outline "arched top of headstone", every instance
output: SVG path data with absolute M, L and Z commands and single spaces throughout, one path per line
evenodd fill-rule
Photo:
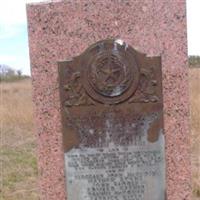
M 89 47 L 79 56 L 75 57 L 70 61 L 59 62 L 61 79 L 70 81 L 67 85 L 65 82 L 65 89 L 68 94 L 69 101 L 67 104 L 72 106 L 75 105 L 85 105 L 96 102 L 107 104 L 118 104 L 132 97 L 136 92 L 139 89 L 144 92 L 144 90 L 155 90 L 158 81 L 154 77 L 156 74 L 156 70 L 160 72 L 160 57 L 148 57 L 143 53 L 137 51 L 129 45 L 119 39 L 107 39 L 95 43 Z M 149 95 L 143 95 L 143 101 L 157 101 L 158 97 L 151 92 L 151 100 L 146 97 Z M 70 84 L 74 84 L 74 86 L 70 86 Z M 76 85 L 80 85 L 76 89 Z M 74 91 L 70 91 L 72 87 Z M 70 73 L 72 77 L 69 77 Z

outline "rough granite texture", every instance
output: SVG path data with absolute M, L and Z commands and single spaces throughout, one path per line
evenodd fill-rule
M 166 194 L 168 200 L 187 200 L 191 199 L 191 183 L 189 147 L 188 104 L 188 78 L 186 30 L 186 5 L 185 0 L 105 0 L 99 1 L 95 0 L 67 0 L 63 1 L 55 1 L 47 3 L 33 4 L 27 5 L 30 52 L 32 70 L 33 90 L 33 96 L 35 107 L 38 144 L 38 160 L 40 176 L 40 199 L 45 200 L 66 200 L 64 172 L 64 157 L 62 143 L 61 122 L 58 83 L 57 61 L 66 59 L 80 54 L 90 45 L 97 41 L 111 37 L 120 38 L 135 48 L 150 55 L 162 55 L 163 84 L 164 106 L 164 120 L 166 144 L 166 170 L 167 174 L 166 185 Z

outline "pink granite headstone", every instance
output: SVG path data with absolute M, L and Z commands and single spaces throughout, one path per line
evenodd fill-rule
M 27 8 L 28 20 L 29 40 L 33 88 L 33 98 L 35 105 L 35 115 L 37 131 L 40 199 L 47 200 L 60 200 L 69 199 L 69 194 L 73 191 L 67 191 L 66 184 L 64 154 L 66 146 L 62 144 L 68 139 L 63 137 L 62 104 L 60 96 L 60 91 L 58 67 L 58 61 L 68 60 L 83 53 L 89 46 L 99 41 L 109 38 L 119 38 L 139 52 L 145 53 L 147 57 L 153 57 L 160 56 L 162 65 L 162 82 L 163 102 L 165 149 L 165 156 L 166 176 L 165 178 L 166 200 L 191 200 L 191 180 L 189 147 L 188 104 L 188 82 L 186 16 L 186 5 L 185 0 L 145 0 L 141 1 L 137 0 L 123 1 L 119 0 L 111 1 L 84 0 L 78 1 L 68 0 L 66 1 L 53 1 L 48 3 L 28 4 Z

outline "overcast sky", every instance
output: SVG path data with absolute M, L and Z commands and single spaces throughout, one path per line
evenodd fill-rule
M 30 69 L 28 47 L 27 28 L 25 4 L 29 2 L 40 2 L 43 0 L 0 0 L 0 64 L 6 64 L 16 69 L 20 69 L 25 74 L 30 74 Z M 188 31 L 188 55 L 200 55 L 200 0 L 187 0 L 187 9 Z M 178 1 L 180 0 L 173 0 Z

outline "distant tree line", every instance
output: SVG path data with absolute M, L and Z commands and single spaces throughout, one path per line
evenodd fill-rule
M 200 56 L 189 56 L 189 66 L 192 67 L 199 67 L 200 69 Z
M 4 64 L 0 64 L 0 82 L 5 81 L 9 81 L 7 82 L 11 81 L 22 80 L 20 79 L 30 78 L 30 77 L 26 75 L 22 75 L 22 71 L 20 70 L 15 70 L 9 66 Z M 200 69 L 200 56 L 189 56 L 189 66 L 192 67 L 199 67 Z
M 0 82 L 5 81 L 9 82 L 12 81 L 20 80 L 22 79 L 29 78 L 29 76 L 23 75 L 22 76 L 22 71 L 20 70 L 15 70 L 9 66 L 4 64 L 0 64 Z

